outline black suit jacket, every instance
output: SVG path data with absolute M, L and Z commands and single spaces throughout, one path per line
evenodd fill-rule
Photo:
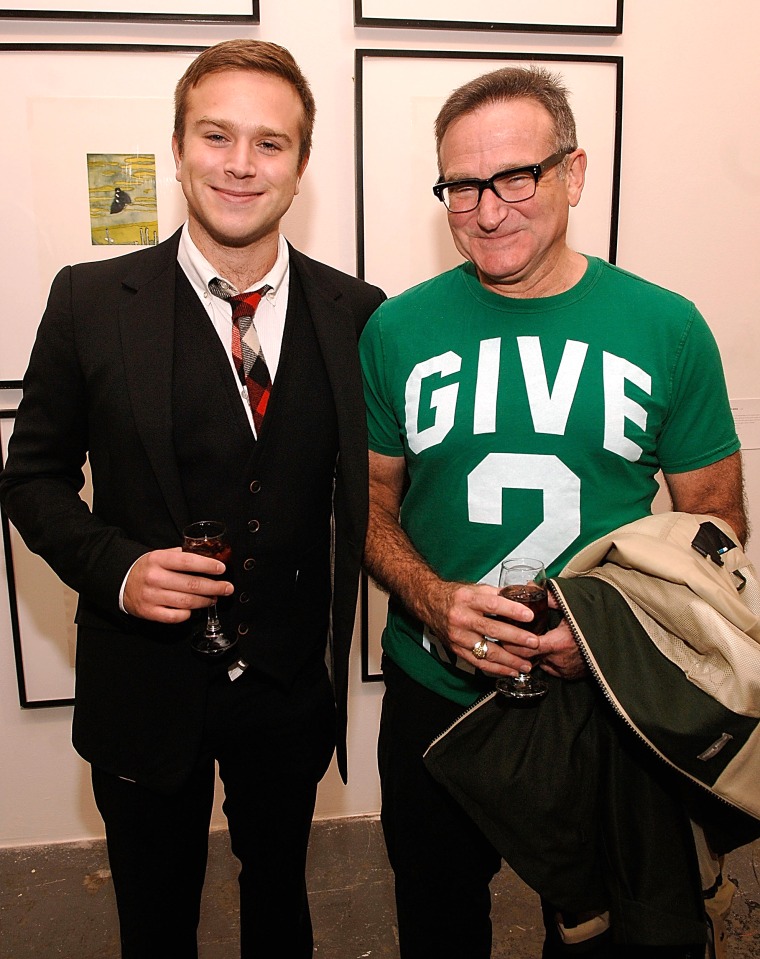
M 178 638 L 185 627 L 168 627 L 129 617 L 119 610 L 119 589 L 132 563 L 147 550 L 179 544 L 181 530 L 190 520 L 173 448 L 171 375 L 179 232 L 163 244 L 111 260 L 63 268 L 54 281 L 29 364 L 6 467 L 0 479 L 0 497 L 9 516 L 25 540 L 79 594 L 77 672 L 74 745 L 89 762 L 159 789 L 170 789 L 184 778 L 195 759 L 201 724 L 208 664 L 196 662 Z M 301 281 L 332 388 L 338 418 L 339 446 L 333 506 L 335 535 L 330 657 L 338 714 L 338 762 L 345 780 L 348 662 L 367 512 L 367 459 L 366 424 L 356 343 L 365 321 L 384 298 L 381 291 L 290 249 L 291 268 Z M 80 498 L 85 458 L 89 455 L 93 486 L 92 512 Z

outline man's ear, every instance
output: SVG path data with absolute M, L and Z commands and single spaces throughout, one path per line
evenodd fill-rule
M 303 175 L 308 164 L 310 158 L 310 154 L 307 154 L 301 162 L 298 172 L 296 186 L 294 195 L 298 194 L 300 190 L 300 182 Z
M 181 160 L 181 151 L 178 139 L 176 133 L 172 135 L 171 146 L 175 164 L 175 179 L 180 180 Z
M 568 201 L 571 207 L 575 207 L 580 200 L 585 182 L 585 175 L 587 164 L 587 155 L 584 150 L 578 149 L 572 154 L 568 163 L 565 175 L 566 186 L 568 197 Z

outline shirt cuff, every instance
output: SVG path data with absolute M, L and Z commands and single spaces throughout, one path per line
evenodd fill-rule
M 138 560 L 136 560 L 130 567 L 125 576 L 120 589 L 119 596 L 119 607 L 122 612 L 130 615 L 124 606 L 124 597 L 127 581 L 134 566 Z

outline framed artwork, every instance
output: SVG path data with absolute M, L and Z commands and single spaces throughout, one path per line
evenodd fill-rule
M 461 262 L 450 235 L 445 211 L 431 191 L 438 177 L 433 130 L 435 116 L 451 91 L 476 76 L 509 64 L 538 64 L 561 74 L 569 90 L 578 128 L 579 144 L 587 150 L 589 161 L 584 192 L 579 206 L 570 212 L 569 241 L 572 248 L 616 262 L 622 123 L 622 57 L 548 54 L 472 53 L 363 49 L 356 52 L 357 246 L 357 274 L 394 295 Z M 387 596 L 363 576 L 361 629 L 362 677 L 365 682 L 380 681 L 380 641 L 387 611 Z
M 0 44 L 0 106 L 14 121 L 13 148 L 0 152 L 0 202 L 6 226 L 0 237 L 0 253 L 8 278 L 23 277 L 24 282 L 8 282 L 0 367 L 0 380 L 17 380 L 22 378 L 52 279 L 67 264 L 111 257 L 166 238 L 185 220 L 185 201 L 176 178 L 171 146 L 174 86 L 202 47 L 172 46 L 68 44 Z
M 8 589 L 0 599 L 0 630 L 9 630 L 13 643 L 20 706 L 34 708 L 72 704 L 74 695 L 75 635 L 74 619 L 77 599 L 76 594 L 62 583 L 44 561 L 29 550 L 5 514 L 0 512 L 3 548 L 0 564 Z M 21 384 L 16 381 L 0 382 L 0 469 L 4 465 L 16 410 L 21 398 Z
M 450 92 L 472 78 L 507 65 L 540 65 L 560 74 L 570 92 L 580 143 L 590 156 L 584 191 L 579 205 L 570 212 L 569 243 L 574 249 L 615 262 L 617 245 L 622 118 L 622 57 L 556 54 L 477 53 L 359 49 L 356 53 L 357 251 L 358 275 L 394 295 L 462 262 L 450 236 L 445 209 L 431 191 L 438 177 L 433 130 L 435 117 Z
M 4 1 L 0 7 L 0 17 L 19 19 L 34 19 L 104 21 L 161 22 L 239 23 L 259 24 L 259 0 L 214 0 L 213 4 L 205 0 L 11 0 L 7 6 Z
M 527 4 L 518 0 L 472 0 L 464 6 L 460 0 L 354 0 L 356 25 L 391 27 L 415 27 L 433 29 L 548 32 L 579 34 L 621 34 L 623 25 L 623 0 L 554 0 L 534 0 Z

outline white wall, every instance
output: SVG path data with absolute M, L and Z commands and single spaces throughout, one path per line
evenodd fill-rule
M 722 351 L 732 397 L 760 396 L 757 373 L 758 335 L 754 321 L 760 299 L 760 274 L 755 226 L 760 222 L 760 131 L 755 103 L 760 67 L 755 47 L 760 31 L 760 7 L 755 0 L 726 0 L 720 6 L 689 0 L 626 0 L 624 34 L 617 38 L 353 28 L 351 0 L 324 0 L 319 4 L 286 0 L 261 0 L 261 25 L 246 30 L 198 25 L 135 25 L 2 21 L 2 41 L 71 41 L 205 44 L 245 34 L 287 45 L 310 78 L 319 106 L 314 151 L 299 204 L 285 228 L 290 238 L 306 251 L 350 273 L 355 267 L 353 92 L 353 54 L 356 47 L 614 54 L 624 56 L 623 152 L 618 263 L 693 298 L 708 318 Z M 0 769 L 4 770 L 0 805 L 0 845 L 83 838 L 102 834 L 90 796 L 87 768 L 74 754 L 69 743 L 70 709 L 19 710 L 11 642 L 4 596 L 0 596 Z M 377 812 L 379 799 L 374 757 L 381 687 L 359 683 L 358 642 L 353 663 L 350 729 L 350 786 L 344 790 L 333 768 L 320 790 L 318 816 L 327 817 Z M 750 502 L 760 503 L 760 452 L 746 453 Z M 399 142 L 394 177 L 404 173 L 405 143 Z M 13 136 L 4 143 L 5 159 L 24 164 L 25 157 L 13 158 Z

